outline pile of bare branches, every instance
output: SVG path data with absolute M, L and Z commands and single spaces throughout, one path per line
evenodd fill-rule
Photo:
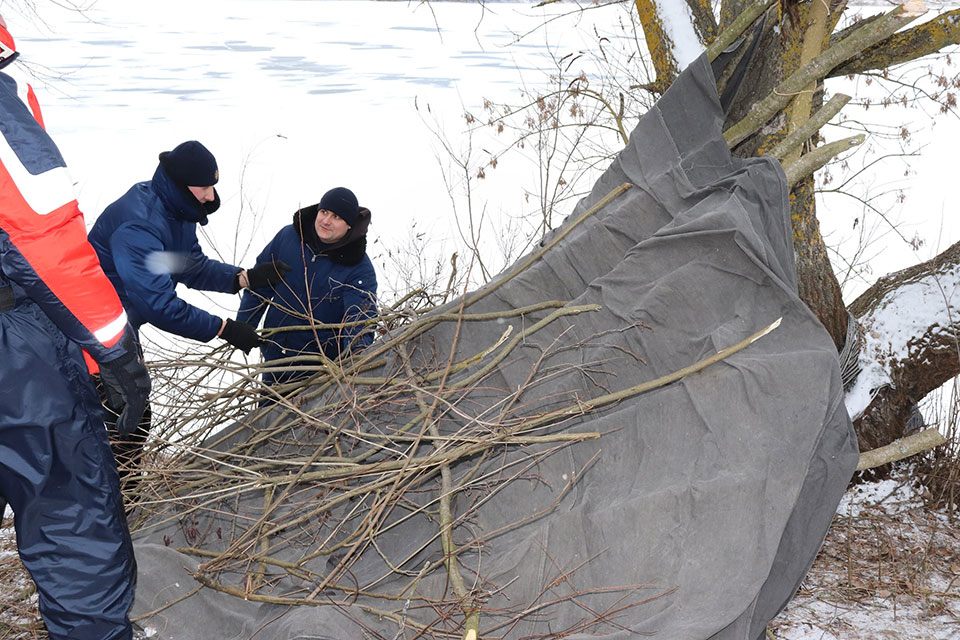
M 428 633 L 476 633 L 485 595 L 494 587 L 460 569 L 457 554 L 482 547 L 501 531 L 474 532 L 469 525 L 477 509 L 514 480 L 535 476 L 537 463 L 572 443 L 603 437 L 597 432 L 564 433 L 561 427 L 570 420 L 672 382 L 732 355 L 776 328 L 778 321 L 735 345 L 671 374 L 619 391 L 577 388 L 549 401 L 550 410 L 528 406 L 522 395 L 540 384 L 575 369 L 581 372 L 604 365 L 601 361 L 548 367 L 544 363 L 556 349 L 580 349 L 584 344 L 553 344 L 534 360 L 524 382 L 513 389 L 492 389 L 490 377 L 528 338 L 563 318 L 599 310 L 599 305 L 575 306 L 566 301 L 548 301 L 500 312 L 471 313 L 471 306 L 531 266 L 570 232 L 630 186 L 624 184 L 581 215 L 505 277 L 442 308 L 414 307 L 429 296 L 409 296 L 383 311 L 377 321 L 382 337 L 371 347 L 349 359 L 333 361 L 322 356 L 291 358 L 260 365 L 235 362 L 221 348 L 202 358 L 154 360 L 154 372 L 167 395 L 157 402 L 161 419 L 139 475 L 126 489 L 134 514 L 131 525 L 141 541 L 153 535 L 202 562 L 194 573 L 198 586 L 253 601 L 304 607 L 351 603 L 369 612 Z M 436 525 L 409 557 L 394 557 L 381 539 L 415 516 Z M 455 360 L 459 339 L 475 322 L 495 322 L 504 326 L 499 338 L 475 354 Z M 364 552 L 379 555 L 388 567 L 382 575 L 359 583 L 351 567 Z M 437 570 L 450 588 L 440 599 L 428 599 L 416 590 L 420 581 Z M 584 474 L 585 468 L 570 476 L 554 501 L 508 527 L 514 527 L 548 514 Z M 417 339 L 443 322 L 453 325 L 453 343 L 441 347 Z M 268 371 L 296 372 L 308 378 L 288 385 L 263 386 L 258 377 Z M 522 603 L 488 631 L 506 628 L 531 612 L 531 603 Z M 438 543 L 442 554 L 411 570 L 413 556 Z M 406 618 L 416 610 L 420 620 L 435 620 L 423 629 Z M 495 392 L 493 403 L 476 402 L 476 394 Z

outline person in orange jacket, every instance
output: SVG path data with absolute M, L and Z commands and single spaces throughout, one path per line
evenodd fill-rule
M 98 368 L 111 393 L 124 407 L 119 419 L 121 429 L 135 430 L 146 404 L 151 385 L 119 298 L 86 238 L 85 225 L 64 160 L 46 130 L 34 91 L 10 66 L 18 54 L 13 39 L 0 16 L 0 390 L 0 491 L 13 509 L 19 555 L 36 583 L 39 609 L 52 640 L 128 640 L 133 636 L 128 614 L 134 595 L 136 566 L 100 402 L 89 372 Z

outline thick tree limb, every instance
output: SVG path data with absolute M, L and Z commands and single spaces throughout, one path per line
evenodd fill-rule
M 911 1 L 894 9 L 882 18 L 864 26 L 840 42 L 826 50 L 782 82 L 765 98 L 753 106 L 747 116 L 723 133 L 727 143 L 733 146 L 744 140 L 766 123 L 775 114 L 786 106 L 799 92 L 804 91 L 809 84 L 823 78 L 839 64 L 893 33 L 921 15 L 925 10 L 923 3 L 918 0 Z
M 946 443 L 948 441 L 935 427 L 894 441 L 888 445 L 862 453 L 857 468 L 857 472 L 891 463 L 936 447 Z
M 960 44 L 960 9 L 954 9 L 929 21 L 893 35 L 870 47 L 861 53 L 833 69 L 827 77 L 833 77 L 866 72 L 885 68 L 935 53 L 951 45 Z
M 685 0 L 691 12 L 694 28 L 699 37 L 701 42 L 706 43 L 713 41 L 717 37 L 718 26 L 712 10 L 712 4 L 710 0 Z
M 722 30 L 727 28 L 745 9 L 750 4 L 749 0 L 722 0 L 721 5 L 719 26 Z
M 882 278 L 850 305 L 849 310 L 860 322 L 864 335 L 860 359 L 862 373 L 848 394 L 850 398 L 871 398 L 864 408 L 854 407 L 851 412 L 859 412 L 854 421 L 862 451 L 887 445 L 901 435 L 915 405 L 927 395 L 960 372 L 960 310 L 954 306 L 960 297 L 960 243 L 956 243 L 933 259 Z
M 668 35 L 660 18 L 655 0 L 635 0 L 635 4 L 644 34 L 647 46 L 656 74 L 656 79 L 650 88 L 657 93 L 662 93 L 672 84 L 679 72 L 678 64 L 673 54 L 673 44 Z
M 802 157 L 792 164 L 785 166 L 789 186 L 791 186 L 811 175 L 839 154 L 861 144 L 865 138 L 865 134 L 859 134 L 845 139 L 835 141 L 817 148 Z
M 807 15 L 807 25 L 804 33 L 800 57 L 800 66 L 805 65 L 812 61 L 823 51 L 826 38 L 829 8 L 825 0 L 813 0 Z M 808 121 L 814 109 L 814 93 L 819 82 L 813 81 L 800 91 L 790 104 L 788 111 L 791 132 L 795 131 Z M 803 150 L 798 146 L 787 152 L 785 159 L 787 164 L 792 164 L 798 161 Z
M 844 94 L 837 94 L 830 99 L 827 104 L 803 124 L 767 152 L 766 154 L 782 160 L 791 148 L 797 147 L 812 136 L 846 105 L 852 97 Z
M 708 58 L 712 63 L 723 50 L 737 40 L 756 19 L 777 0 L 758 0 L 745 8 L 730 25 L 726 27 L 714 41 L 707 47 Z

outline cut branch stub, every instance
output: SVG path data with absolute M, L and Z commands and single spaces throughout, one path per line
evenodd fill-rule
M 856 470 L 861 471 L 877 467 L 909 457 L 944 444 L 949 441 L 936 429 L 932 428 L 897 440 L 888 445 L 862 453 Z
M 844 94 L 837 94 L 830 99 L 827 104 L 803 124 L 792 132 L 766 153 L 766 154 L 781 160 L 791 149 L 800 145 L 811 137 L 847 104 L 852 97 Z
M 866 139 L 863 133 L 840 140 L 835 141 L 817 148 L 801 157 L 798 161 L 785 167 L 789 186 L 792 186 L 806 177 L 811 175 L 839 154 L 861 144 Z

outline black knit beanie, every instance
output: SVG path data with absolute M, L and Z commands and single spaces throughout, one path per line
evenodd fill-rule
M 331 211 L 342 219 L 351 227 L 356 224 L 359 213 L 359 207 L 358 200 L 352 191 L 343 187 L 337 187 L 326 192 L 323 196 L 319 204 L 319 209 Z
M 159 153 L 159 161 L 172 180 L 183 186 L 206 187 L 216 184 L 219 178 L 218 168 L 215 158 L 211 152 L 198 141 L 187 141 L 175 147 L 172 151 Z

